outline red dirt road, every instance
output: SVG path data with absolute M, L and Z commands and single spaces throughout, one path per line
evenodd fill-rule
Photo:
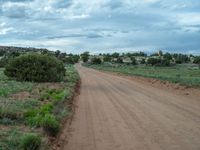
M 79 72 L 82 80 L 81 91 L 76 103 L 77 107 L 70 129 L 70 132 L 63 133 L 68 135 L 68 139 L 64 146 L 63 150 L 200 150 L 200 98 L 198 97 L 189 99 L 187 96 L 178 95 L 174 93 L 147 85 L 118 76 L 101 72 L 91 69 L 79 66 L 76 66 Z

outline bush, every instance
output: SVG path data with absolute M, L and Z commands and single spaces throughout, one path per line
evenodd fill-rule
M 54 57 L 52 56 L 43 55 L 39 54 L 26 54 L 13 59 L 13 60 L 9 62 L 5 69 L 5 73 L 8 77 L 12 77 L 15 78 L 20 81 L 48 82 L 57 82 L 62 80 L 65 74 L 65 70 L 66 71 L 63 63 Z
M 145 59 L 142 59 L 140 63 L 143 64 L 145 64 L 146 63 Z
M 137 63 L 136 59 L 134 58 L 136 57 L 131 57 L 131 61 L 132 65 L 136 65 Z
M 161 63 L 161 59 L 155 58 L 150 58 L 147 60 L 147 64 L 153 65 L 151 66 L 157 65 Z
M 81 59 L 82 57 L 83 62 L 87 62 L 89 59 L 89 55 L 90 57 L 89 52 L 85 52 L 81 54 Z
M 198 64 L 200 65 L 200 56 L 196 57 L 195 56 L 193 63 Z
M 28 133 L 26 134 L 22 137 L 21 144 L 22 149 L 27 150 L 38 150 L 40 148 L 41 142 L 41 137 L 39 135 L 32 133 Z
M 5 67 L 8 62 L 8 59 L 7 58 L 4 58 L 0 59 L 0 68 L 1 68 Z
M 48 114 L 46 114 L 43 119 L 42 122 L 42 126 L 44 130 L 48 135 L 52 136 L 56 136 L 59 131 L 59 128 L 60 130 L 59 124 L 54 115 Z
M 101 64 L 102 62 L 100 58 L 94 57 L 94 59 L 93 57 L 91 61 L 92 63 L 93 64 Z
M 170 60 L 168 59 L 165 59 L 161 60 L 161 66 L 170 66 Z
M 105 57 L 104 55 L 103 61 L 106 62 L 111 62 L 111 58 L 112 59 L 110 55 L 106 55 Z

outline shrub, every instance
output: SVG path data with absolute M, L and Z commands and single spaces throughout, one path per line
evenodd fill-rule
M 106 55 L 105 57 L 104 55 L 103 61 L 106 62 L 111 62 L 111 58 L 112 59 L 110 55 Z
M 123 63 L 123 59 L 120 57 L 118 57 L 116 61 L 116 63 L 121 63 L 122 64 Z
M 34 133 L 29 133 L 25 134 L 22 138 L 21 143 L 21 147 L 25 150 L 38 150 L 40 148 L 41 142 L 41 137 L 38 135 Z
M 132 65 L 136 65 L 137 63 L 136 59 L 134 58 L 136 57 L 131 57 L 131 61 Z
M 9 62 L 5 69 L 5 73 L 8 77 L 12 77 L 15 78 L 20 81 L 25 81 L 44 82 L 57 82 L 62 80 L 65 74 L 65 70 L 66 71 L 63 63 L 54 57 L 52 56 L 43 55 L 39 54 L 26 54 L 13 59 L 13 60 Z
M 56 136 L 59 131 L 59 124 L 54 115 L 48 114 L 46 114 L 43 119 L 42 122 L 42 126 L 44 130 L 48 135 L 52 136 Z
M 142 59 L 141 62 L 141 64 L 145 64 L 146 63 L 145 59 Z
M 4 58 L 0 59 L 0 68 L 1 68 L 5 67 L 8 62 L 8 59 L 7 58 Z
M 91 61 L 92 63 L 93 64 L 101 64 L 102 62 L 100 58 L 94 57 L 94 59 L 93 57 Z
M 85 52 L 81 54 L 81 59 L 82 57 L 83 62 L 87 62 L 89 59 L 89 52 Z
M 200 56 L 196 56 L 198 57 L 195 57 L 193 63 L 198 64 L 200 64 Z
M 170 66 L 170 60 L 168 59 L 162 59 L 161 62 L 161 66 Z
M 153 65 L 157 65 L 161 63 L 161 59 L 155 58 L 150 58 L 147 60 L 147 64 L 149 64 L 153 66 Z

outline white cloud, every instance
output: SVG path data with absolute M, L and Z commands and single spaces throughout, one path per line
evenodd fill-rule
M 53 49 L 69 49 L 73 50 L 80 49 L 89 49 L 97 51 L 98 49 L 107 50 L 107 49 L 114 50 L 114 49 L 133 50 L 137 49 L 144 50 L 165 48 L 166 49 L 188 49 L 190 48 L 199 50 L 199 38 L 200 12 L 197 8 L 200 4 L 200 2 L 193 0 L 170 0 L 172 1 L 164 0 L 98 0 L 27 0 L 11 0 L 7 1 L 0 1 L 0 43 L 14 44 L 24 46 L 46 47 Z M 183 40 L 186 41 L 182 47 Z M 53 37 L 50 39 L 47 37 Z

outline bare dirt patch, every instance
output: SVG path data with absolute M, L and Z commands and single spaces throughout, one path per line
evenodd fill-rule
M 29 98 L 31 97 L 29 96 L 31 96 L 29 92 L 25 91 L 23 92 L 19 92 L 15 94 L 13 94 L 9 97 L 12 99 L 17 100 L 25 100 Z

